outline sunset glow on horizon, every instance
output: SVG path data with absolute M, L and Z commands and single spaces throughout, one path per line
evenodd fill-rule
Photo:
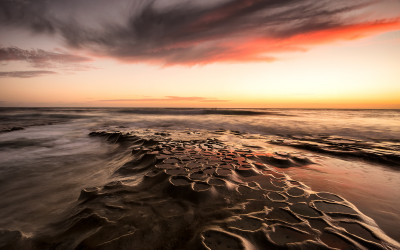
M 106 0 L 96 1 L 38 1 L 1 1 L 0 6 L 0 106 L 13 106 L 42 107 L 47 106 L 80 107 L 199 107 L 222 108 L 377 108 L 400 109 L 400 2 L 392 0 L 374 1 L 271 1 L 253 0 L 183 1 L 173 0 L 137 1 L 119 0 L 112 4 Z

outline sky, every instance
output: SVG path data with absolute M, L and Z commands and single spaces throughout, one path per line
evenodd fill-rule
M 81 107 L 184 107 L 241 108 L 400 108 L 400 0 L 339 0 L 335 1 L 287 0 L 90 0 L 0 0 L 0 106 L 17 106 L 40 107 L 44 106 Z

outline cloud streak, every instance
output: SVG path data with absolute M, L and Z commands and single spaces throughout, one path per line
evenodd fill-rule
M 388 31 L 400 29 L 400 19 L 364 21 L 363 10 L 373 4 L 388 4 L 386 0 L 380 2 L 365 0 L 346 1 L 342 0 L 332 1 L 324 0 L 320 1 L 306 0 L 301 1 L 291 0 L 242 0 L 198 1 L 190 1 L 140 0 L 134 2 L 121 0 L 112 5 L 104 0 L 71 1 L 20 0 L 14 1 L 6 0 L 0 2 L 0 21 L 8 25 L 14 25 L 26 28 L 36 32 L 61 35 L 70 47 L 84 50 L 97 55 L 106 56 L 129 62 L 147 62 L 167 65 L 178 64 L 191 65 L 217 62 L 276 61 L 275 52 L 304 51 L 318 44 L 360 38 Z
M 15 47 L 2 47 L 0 50 L 0 62 L 20 61 L 24 61 L 30 63 L 33 67 L 39 68 L 52 67 L 56 65 L 77 64 L 79 63 L 91 61 L 91 59 L 82 56 L 65 53 L 56 52 L 52 52 L 39 49 L 35 50 L 26 50 Z
M 32 71 L 14 71 L 4 72 L 0 72 L 0 78 L 7 78 L 5 77 L 14 78 L 29 78 L 42 76 L 47 75 L 56 74 L 58 73 L 53 71 L 39 70 L 34 70 Z
M 166 96 L 163 98 L 146 98 L 126 99 L 116 99 L 100 100 L 98 101 L 105 102 L 211 102 L 209 103 L 216 102 L 214 103 L 221 102 L 229 102 L 229 100 L 216 99 L 212 99 L 204 97 L 192 97 L 172 96 Z

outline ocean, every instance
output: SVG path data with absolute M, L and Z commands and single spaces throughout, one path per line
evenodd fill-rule
M 400 240 L 398 225 L 400 217 L 400 110 L 355 110 L 319 109 L 215 109 L 181 108 L 0 108 L 0 229 L 19 232 L 26 237 L 34 237 L 43 233 L 51 225 L 63 219 L 67 211 L 75 208 L 84 188 L 102 186 L 114 181 L 126 181 L 134 185 L 140 182 L 143 175 L 127 177 L 115 174 L 118 169 L 129 161 L 131 148 L 89 135 L 97 131 L 129 133 L 139 137 L 165 136 L 173 140 L 183 140 L 187 137 L 202 139 L 216 138 L 227 147 L 268 155 L 264 163 L 274 170 L 300 182 L 314 191 L 334 193 L 355 205 L 359 211 L 374 220 L 384 233 L 396 241 Z

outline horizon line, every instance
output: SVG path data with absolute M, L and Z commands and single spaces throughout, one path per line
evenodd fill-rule
M 293 110 L 297 109 L 320 110 L 400 110 L 400 106 L 399 108 L 326 108 L 322 107 L 318 108 L 304 107 L 295 107 L 297 108 L 291 107 L 250 107 L 252 108 L 246 107 L 208 107 L 152 107 L 134 106 L 130 107 L 124 106 L 113 107 L 107 106 L 0 106 L 0 108 L 24 108 L 29 109 L 52 108 L 64 108 L 75 109 L 79 108 L 96 109 L 116 109 L 120 108 L 125 109 L 133 108 L 150 109 L 293 109 Z

